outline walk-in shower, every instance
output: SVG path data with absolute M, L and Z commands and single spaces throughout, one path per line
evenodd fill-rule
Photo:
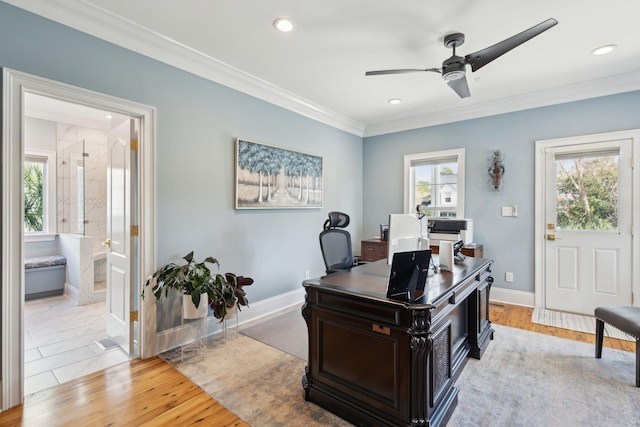
M 107 212 L 107 132 L 80 126 L 57 123 L 57 230 L 59 235 L 61 252 L 67 259 L 67 281 L 64 292 L 73 300 L 80 305 L 106 300 L 106 248 L 101 244 L 106 240 Z

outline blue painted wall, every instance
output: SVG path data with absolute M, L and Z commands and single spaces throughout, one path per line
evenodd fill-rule
M 1 66 L 157 107 L 157 265 L 177 260 L 193 249 L 198 260 L 210 255 L 221 261 L 221 270 L 254 277 L 256 284 L 247 289 L 249 300 L 254 302 L 300 288 L 307 269 L 313 277 L 325 273 L 317 236 L 330 210 L 341 210 L 353 216 L 350 229 L 357 249 L 361 237 L 362 199 L 362 138 L 347 133 L 95 38 L 0 2 L 0 66 Z M 234 141 L 236 137 L 309 153 L 324 157 L 324 209 L 234 211 Z M 180 323 L 174 307 L 159 307 L 158 330 L 165 330 Z
M 360 138 L 312 120 L 13 7 L 0 2 L 0 65 L 33 74 L 157 107 L 158 265 L 177 260 L 192 249 L 198 258 L 211 255 L 221 260 L 222 270 L 253 276 L 257 282 L 248 292 L 253 302 L 299 288 L 306 269 L 313 277 L 324 273 L 317 238 L 329 210 L 341 210 L 351 214 L 351 231 L 357 253 L 360 239 L 378 235 L 378 226 L 391 212 L 402 212 L 404 154 L 466 147 L 466 215 L 474 219 L 475 241 L 485 244 L 485 256 L 496 260 L 496 286 L 533 292 L 534 140 L 629 129 L 640 127 L 640 91 L 368 138 Z M 324 161 L 324 209 L 298 210 L 235 211 L 233 207 L 233 141 L 235 136 L 322 156 Z M 507 171 L 502 192 L 491 192 L 486 171 L 489 154 L 497 148 L 504 152 Z M 518 218 L 500 217 L 500 206 L 516 204 L 519 208 Z M 160 310 L 159 331 L 176 325 L 176 319 Z M 505 270 L 515 272 L 515 282 L 508 286 L 503 282 Z
M 484 244 L 484 256 L 495 260 L 494 276 L 496 280 L 494 286 L 529 292 L 534 292 L 534 149 L 536 140 L 547 139 L 640 128 L 640 91 L 621 94 L 454 123 L 366 138 L 364 145 L 364 234 L 369 237 L 378 233 L 379 223 L 387 223 L 388 213 L 403 213 L 403 155 L 456 148 L 466 148 L 466 191 L 465 216 L 474 220 L 474 241 Z M 505 183 L 500 192 L 491 191 L 487 169 L 492 150 L 501 150 L 505 157 Z M 518 205 L 519 217 L 501 217 L 501 206 Z M 505 284 L 504 271 L 514 272 L 514 283 Z

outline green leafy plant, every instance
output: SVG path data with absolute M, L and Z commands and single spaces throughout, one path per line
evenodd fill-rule
M 232 273 L 225 273 L 224 278 L 226 280 L 217 282 L 215 288 L 218 298 L 209 300 L 209 304 L 216 318 L 224 319 L 229 309 L 233 308 L 236 303 L 239 311 L 242 306 L 248 306 L 248 301 L 243 287 L 253 284 L 253 279 L 248 277 L 238 276 Z M 220 278 L 216 276 L 216 280 Z
M 183 257 L 187 264 L 179 265 L 175 263 L 170 263 L 162 267 L 151 275 L 145 282 L 145 286 L 152 286 L 152 292 L 157 299 L 168 295 L 169 289 L 173 289 L 185 295 L 190 295 L 193 302 L 196 307 L 200 306 L 201 294 L 207 293 L 210 306 L 216 318 L 223 320 L 230 309 L 237 304 L 240 311 L 240 306 L 248 306 L 248 301 L 246 297 L 246 293 L 242 288 L 253 283 L 253 279 L 229 273 L 222 274 L 218 273 L 213 273 L 207 264 L 216 265 L 219 269 L 219 262 L 214 257 L 207 257 L 201 262 L 195 262 L 192 251 Z
M 24 175 L 24 221 L 25 231 L 32 232 L 36 232 L 43 231 L 43 193 L 44 185 L 42 167 L 38 163 L 25 162 Z

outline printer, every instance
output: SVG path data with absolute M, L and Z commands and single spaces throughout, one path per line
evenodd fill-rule
M 464 241 L 465 245 L 473 242 L 473 223 L 471 219 L 445 218 L 433 217 L 427 219 L 428 237 L 431 245 L 437 246 L 442 241 L 451 241 L 456 242 L 460 240 Z

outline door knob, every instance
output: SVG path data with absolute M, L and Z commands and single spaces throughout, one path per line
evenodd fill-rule
M 110 247 L 111 243 L 111 240 L 109 239 L 107 239 L 100 243 L 104 246 L 109 247 Z
M 547 240 L 552 241 L 559 240 L 561 239 L 557 238 L 555 234 L 547 234 L 546 237 Z

